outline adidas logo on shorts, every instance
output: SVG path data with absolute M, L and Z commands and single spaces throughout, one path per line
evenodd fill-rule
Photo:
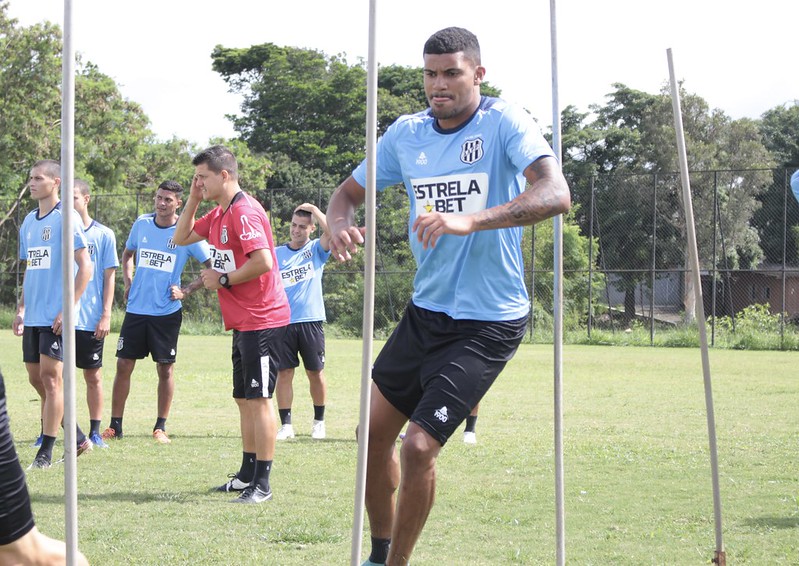
M 448 420 L 448 411 L 446 406 L 443 407 L 439 409 L 438 409 L 434 412 L 434 416 L 443 423 L 446 423 Z

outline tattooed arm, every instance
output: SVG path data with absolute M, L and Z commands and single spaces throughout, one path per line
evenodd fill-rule
M 443 213 L 431 213 L 420 215 L 414 223 L 412 229 L 425 247 L 434 247 L 437 240 L 442 234 L 466 235 L 477 231 L 519 226 L 531 225 L 568 211 L 571 205 L 569 189 L 556 160 L 550 157 L 541 157 L 524 169 L 524 175 L 531 186 L 524 192 L 509 202 L 469 215 L 462 216 Z

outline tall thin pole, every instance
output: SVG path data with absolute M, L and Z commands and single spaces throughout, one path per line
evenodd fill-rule
M 671 86 L 671 93 L 682 185 L 683 200 L 685 209 L 690 261 L 693 274 L 696 305 L 696 316 L 699 330 L 703 371 L 711 465 L 714 510 L 716 551 L 713 563 L 724 566 L 726 562 L 722 536 L 721 503 L 718 474 L 718 465 L 711 377 L 709 362 L 707 336 L 701 285 L 697 244 L 691 194 L 678 84 L 675 77 L 672 53 L 670 47 L 667 52 Z
M 556 562 L 558 566 L 565 565 L 565 515 L 564 492 L 563 440 L 562 421 L 562 340 L 563 336 L 562 321 L 563 286 L 562 282 L 563 270 L 563 247 L 562 214 L 553 218 L 553 268 L 554 272 L 553 283 L 554 362 L 554 427 L 555 461 L 556 529 Z M 550 0 L 551 24 L 552 80 L 553 148 L 560 164 L 562 162 L 561 129 L 558 89 L 557 44 L 556 0 Z
M 62 54 L 62 101 L 61 124 L 61 183 L 63 217 L 62 226 L 62 275 L 64 287 L 62 308 L 63 364 L 64 427 L 65 519 L 65 536 L 68 566 L 76 564 L 78 541 L 77 514 L 77 488 L 75 392 L 75 360 L 74 261 L 74 243 L 73 239 L 74 219 L 73 187 L 74 183 L 74 114 L 75 78 L 75 52 L 73 40 L 73 9 L 71 0 L 64 0 L 64 36 Z
M 371 393 L 371 372 L 373 347 L 376 227 L 376 151 L 377 129 L 377 69 L 376 46 L 376 0 L 369 0 L 369 40 L 367 62 L 367 109 L 366 132 L 366 183 L 365 208 L 366 222 L 363 312 L 360 414 L 358 432 L 358 453 L 353 527 L 351 549 L 351 566 L 357 566 L 360 562 L 364 509 L 368 442 L 369 436 L 369 412 Z

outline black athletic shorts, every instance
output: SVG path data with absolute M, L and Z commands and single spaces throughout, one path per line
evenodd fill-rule
M 278 369 L 297 368 L 299 364 L 299 356 L 301 356 L 305 369 L 311 371 L 320 371 L 324 369 L 325 357 L 325 339 L 322 321 L 292 323 L 286 329 L 285 338 L 282 343 L 278 346 L 279 350 L 280 365 Z
M 402 319 L 379 354 L 373 366 L 372 378 L 381 392 L 392 405 L 444 445 L 477 404 L 515 353 L 524 335 L 527 319 L 494 322 L 471 320 L 455 320 L 445 314 L 420 308 L 409 302 Z
M 233 399 L 252 399 L 264 397 L 271 398 L 275 387 L 279 362 L 276 351 L 276 347 L 284 338 L 286 327 L 249 331 L 233 331 L 232 346 L 233 386 Z M 263 388 L 266 380 L 266 389 Z
M 77 368 L 84 369 L 90 369 L 101 368 L 103 363 L 103 355 L 104 339 L 96 339 L 93 331 L 76 330 L 75 335 L 76 363 Z
M 51 327 L 34 327 L 24 326 L 22 339 L 23 357 L 23 363 L 40 363 L 40 355 L 44 355 L 63 362 L 63 337 L 54 333 Z
M 18 459 L 10 429 L 7 411 L 5 391 L 2 373 L 0 373 L 0 487 L 0 545 L 9 544 L 21 538 L 34 528 L 34 522 L 29 494 L 26 485 L 25 476 Z
M 150 353 L 155 363 L 174 364 L 176 359 L 178 341 L 182 320 L 182 308 L 170 315 L 156 316 L 126 313 L 123 321 L 117 346 L 116 357 L 126 359 L 143 359 Z

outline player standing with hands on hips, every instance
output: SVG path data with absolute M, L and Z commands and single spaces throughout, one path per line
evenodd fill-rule
M 377 144 L 377 189 L 404 182 L 410 200 L 409 241 L 417 263 L 413 294 L 404 316 L 374 362 L 366 482 L 366 502 L 373 547 L 366 564 L 407 565 L 433 504 L 435 492 L 435 462 L 442 447 L 478 403 L 515 352 L 523 336 L 530 307 L 525 285 L 521 241 L 523 228 L 570 210 L 570 192 L 553 152 L 531 117 L 522 109 L 495 98 L 480 96 L 480 85 L 487 71 L 482 67 L 478 39 L 463 28 L 447 28 L 434 33 L 424 45 L 424 88 L 430 107 L 424 112 L 400 117 L 388 129 Z M 354 225 L 355 209 L 365 201 L 366 165 L 364 160 L 334 192 L 327 210 L 334 257 L 347 261 L 363 241 L 362 230 Z M 410 419 L 398 459 L 395 448 L 396 437 Z
M 174 242 L 185 246 L 208 239 L 212 252 L 212 268 L 201 271 L 202 282 L 207 289 L 217 291 L 226 331 L 232 329 L 233 397 L 239 410 L 243 452 L 241 468 L 216 490 L 223 492 L 240 491 L 235 503 L 260 503 L 273 498 L 269 481 L 276 441 L 277 421 L 271 399 L 274 390 L 278 366 L 275 351 L 284 338 L 285 328 L 290 322 L 290 307 L 278 272 L 271 226 L 262 205 L 240 188 L 237 160 L 228 148 L 217 145 L 203 150 L 193 160 L 195 172 L 188 200 L 177 224 Z M 196 221 L 195 216 L 202 200 L 212 200 L 218 205 Z

